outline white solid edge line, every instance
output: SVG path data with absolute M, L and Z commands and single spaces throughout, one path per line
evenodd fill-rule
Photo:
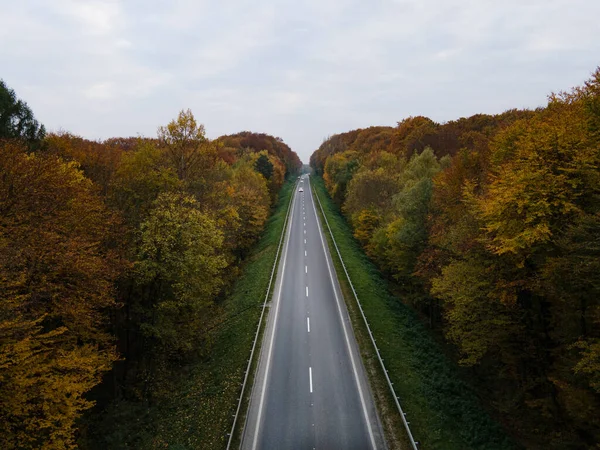
M 342 325 L 345 339 L 349 353 L 354 374 L 359 393 L 359 395 L 363 412 L 367 426 L 370 439 L 373 449 L 377 448 L 375 442 L 371 425 L 368 414 L 364 397 L 359 379 L 358 374 L 349 339 L 342 313 L 340 302 L 335 285 L 329 259 L 327 258 L 327 254 L 322 232 L 314 200 L 312 200 L 313 206 L 317 220 L 317 226 L 321 240 L 324 253 L 325 256 L 334 294 L 338 308 L 339 315 Z M 312 188 L 309 188 L 312 195 Z
M 310 393 L 314 392 L 313 391 L 312 374 L 312 369 L 313 368 L 309 367 L 309 383 Z
M 307 318 L 307 330 L 309 334 L 310 332 L 310 320 L 308 316 Z
M 289 223 L 289 227 L 286 238 L 287 239 L 280 282 L 279 285 L 279 289 L 276 301 L 274 321 L 271 335 L 267 357 L 267 362 L 263 381 L 255 431 L 252 448 L 255 450 L 257 447 L 259 431 L 261 423 L 261 419 L 267 382 L 268 378 L 274 340 L 278 315 L 283 282 L 287 259 L 287 255 L 290 241 L 289 236 L 293 223 L 294 208 L 296 200 L 296 196 L 294 196 L 291 215 Z

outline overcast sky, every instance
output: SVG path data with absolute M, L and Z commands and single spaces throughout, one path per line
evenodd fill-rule
M 0 0 L 0 77 L 28 103 L 40 121 L 50 130 L 64 129 L 91 139 L 134 135 L 155 136 L 157 127 L 168 123 L 181 109 L 190 108 L 211 137 L 247 130 L 269 133 L 284 139 L 305 161 L 327 135 L 369 125 L 392 125 L 410 115 L 425 115 L 441 122 L 481 112 L 496 113 L 511 108 L 544 106 L 547 94 L 581 84 L 600 63 L 600 0 L 306 0 L 257 0 L 167 1 L 145 0 L 103 1 L 65 0 Z

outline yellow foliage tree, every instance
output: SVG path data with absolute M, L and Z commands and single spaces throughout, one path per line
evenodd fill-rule
M 60 449 L 75 448 L 74 423 L 83 411 L 93 405 L 84 396 L 101 378 L 116 358 L 109 336 L 104 331 L 103 310 L 114 304 L 112 286 L 123 266 L 115 252 L 108 249 L 116 221 L 96 195 L 91 183 L 78 169 L 76 163 L 66 163 L 55 157 L 28 154 L 16 144 L 4 142 L 0 146 L 0 281 L 0 423 L 0 447 L 6 449 Z

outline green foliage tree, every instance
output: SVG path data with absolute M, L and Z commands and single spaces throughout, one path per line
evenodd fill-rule
M 38 142 L 44 138 L 45 134 L 45 128 L 35 118 L 27 103 L 17 98 L 14 90 L 10 89 L 3 80 L 0 80 L 0 139 L 21 139 L 30 144 Z
M 396 219 L 389 224 L 386 231 L 388 240 L 387 259 L 395 278 L 410 278 L 414 271 L 418 256 L 424 249 L 428 239 L 427 220 L 433 188 L 432 178 L 440 169 L 440 165 L 431 148 L 426 148 L 422 153 L 414 155 L 409 161 L 405 169 L 399 176 L 399 191 L 393 198 L 395 209 Z
M 177 190 L 181 187 L 181 182 L 177 176 L 175 169 L 169 162 L 168 158 L 160 148 L 153 143 L 140 141 L 136 149 L 124 154 L 111 182 L 109 199 L 110 203 L 120 210 L 129 224 L 135 227 L 139 226 L 142 220 L 146 217 L 154 202 L 161 193 Z
M 326 160 L 324 172 L 324 180 L 334 200 L 341 206 L 345 199 L 347 186 L 353 176 L 359 165 L 357 152 L 348 151 L 336 154 Z
M 199 210 L 199 205 L 193 197 L 175 193 L 161 193 L 147 219 L 141 226 L 141 241 L 136 269 L 138 283 L 148 288 L 152 295 L 148 300 L 147 318 L 141 325 L 142 332 L 162 348 L 162 352 L 168 355 L 186 354 L 198 348 L 198 341 L 204 340 L 207 334 L 203 331 L 211 314 L 209 310 L 222 284 L 221 272 L 226 266 L 225 258 L 219 253 L 224 239 L 214 221 Z
M 261 174 L 266 178 L 264 179 L 270 180 L 273 174 L 273 164 L 269 160 L 268 154 L 262 153 L 258 158 L 255 163 L 255 169 Z

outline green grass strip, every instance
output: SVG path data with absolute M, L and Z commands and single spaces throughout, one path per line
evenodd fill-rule
M 322 179 L 314 177 L 312 181 L 314 191 L 318 195 L 340 252 L 374 336 L 394 387 L 409 421 L 412 432 L 422 449 L 433 450 L 502 450 L 515 449 L 514 445 L 501 428 L 482 407 L 474 390 L 463 379 L 456 364 L 444 355 L 443 350 L 412 310 L 390 294 L 385 279 L 364 253 L 354 238 L 350 227 L 327 193 Z M 350 311 L 354 327 L 376 397 L 381 397 L 382 389 L 387 388 L 381 372 L 374 371 L 375 352 L 366 334 L 366 328 L 351 293 L 335 248 L 329 243 L 340 282 L 346 286 L 344 295 Z M 390 432 L 386 422 L 396 428 L 402 426 L 401 421 L 389 416 L 398 413 L 392 406 L 391 394 L 388 388 L 388 401 L 376 398 L 384 427 L 392 448 L 402 439 L 397 436 L 401 431 Z

